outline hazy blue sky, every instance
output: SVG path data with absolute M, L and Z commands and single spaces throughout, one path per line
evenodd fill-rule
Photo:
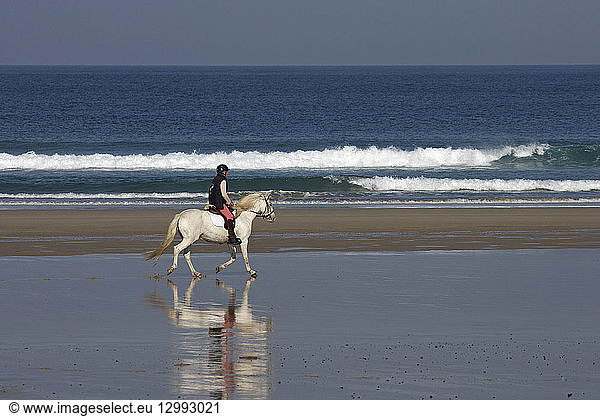
M 172 0 L 168 1 L 148 0 L 62 0 L 0 0 L 0 64 L 150 64 L 239 65 L 464 64 L 600 64 L 600 0 L 426 0 L 404 1 L 372 0 L 366 1 L 344 0 Z

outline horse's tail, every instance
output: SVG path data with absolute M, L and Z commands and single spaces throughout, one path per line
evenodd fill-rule
M 142 254 L 146 257 L 146 261 L 156 257 L 154 264 L 156 264 L 163 253 L 173 240 L 175 236 L 177 229 L 181 213 L 175 215 L 168 228 L 168 230 L 161 244 L 157 249 L 150 251 L 145 252 Z

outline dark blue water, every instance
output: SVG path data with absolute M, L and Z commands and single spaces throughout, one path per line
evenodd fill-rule
M 51 204 L 130 204 L 135 205 L 193 203 L 203 202 L 215 165 L 225 163 L 231 167 L 230 189 L 240 194 L 260 190 L 274 190 L 276 200 L 283 203 L 468 204 L 485 202 L 504 203 L 597 203 L 600 195 L 600 66 L 560 67 L 0 67 L 0 204 L 5 206 Z

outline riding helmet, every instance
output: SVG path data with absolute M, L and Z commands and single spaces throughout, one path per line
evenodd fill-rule
M 218 174 L 223 173 L 228 171 L 229 169 L 225 164 L 221 164 L 217 166 L 216 171 Z

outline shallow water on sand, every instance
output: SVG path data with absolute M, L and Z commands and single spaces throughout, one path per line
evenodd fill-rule
M 0 304 L 2 343 L 0 347 L 0 398 L 54 398 L 59 399 L 108 398 L 155 399 L 178 398 L 369 399 L 600 398 L 599 302 L 599 249 L 532 250 L 377 253 L 263 253 L 251 255 L 252 265 L 261 275 L 249 283 L 240 260 L 218 275 L 221 282 L 215 285 L 215 274 L 193 283 L 184 261 L 169 280 L 150 278 L 167 267 L 170 259 L 162 259 L 158 269 L 134 255 L 94 255 L 67 257 L 0 257 Z M 209 272 L 226 258 L 225 254 L 193 254 L 196 269 Z

